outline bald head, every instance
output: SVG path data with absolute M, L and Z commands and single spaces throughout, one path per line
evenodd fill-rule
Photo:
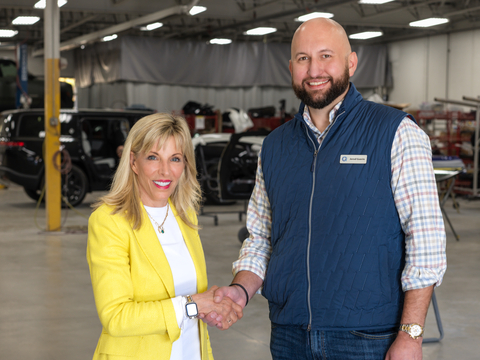
M 351 47 L 346 33 L 343 27 L 334 20 L 323 18 L 315 18 L 303 23 L 296 31 L 292 39 L 291 49 L 292 53 L 291 52 L 292 60 L 295 56 L 296 52 L 299 43 L 309 42 L 315 42 L 319 43 L 328 40 L 328 43 L 334 43 L 338 48 L 338 50 L 344 52 L 347 57 L 351 52 Z
M 291 59 L 288 66 L 292 76 L 292 86 L 298 98 L 309 107 L 312 116 L 314 109 L 326 113 L 345 96 L 349 88 L 349 78 L 354 75 L 358 61 L 355 53 L 351 51 L 351 47 L 345 30 L 335 21 L 323 18 L 316 18 L 303 23 L 294 34 L 291 47 Z

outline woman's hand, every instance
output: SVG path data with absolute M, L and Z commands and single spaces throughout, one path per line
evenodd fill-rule
M 213 301 L 215 290 L 219 289 L 218 286 L 212 286 L 210 289 L 203 293 L 192 295 L 192 298 L 197 305 L 199 314 L 198 318 L 203 319 L 211 313 L 214 314 L 215 319 L 209 319 L 208 324 L 213 325 L 222 330 L 226 330 L 238 320 L 242 318 L 243 314 L 242 307 L 238 305 L 229 298 L 228 297 L 224 297 L 221 302 L 217 303 Z

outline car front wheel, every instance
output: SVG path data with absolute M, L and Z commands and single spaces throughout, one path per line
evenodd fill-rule
M 82 169 L 75 165 L 72 165 L 71 171 L 66 175 L 62 175 L 62 195 L 73 207 L 80 205 L 84 199 L 86 195 L 88 187 L 88 180 L 85 174 Z
M 38 201 L 40 197 L 40 192 L 37 190 L 32 189 L 24 188 L 25 193 L 32 199 L 36 201 Z
M 75 207 L 81 204 L 86 195 L 88 187 L 88 180 L 83 170 L 76 165 L 72 165 L 71 171 L 65 175 L 61 175 L 62 189 L 61 193 L 62 197 L 62 206 L 66 208 L 65 198 L 69 204 Z M 43 177 L 40 188 L 36 190 L 24 188 L 25 193 L 33 200 L 38 201 L 40 198 L 45 182 Z M 45 193 L 42 199 L 43 203 L 45 200 Z

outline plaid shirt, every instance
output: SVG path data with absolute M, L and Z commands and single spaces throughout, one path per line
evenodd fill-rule
M 423 288 L 434 284 L 439 287 L 446 269 L 446 238 L 433 169 L 430 141 L 428 136 L 407 116 L 400 124 L 396 132 L 391 150 L 392 192 L 402 228 L 405 234 L 406 254 L 406 262 L 401 278 L 403 291 Z M 271 209 L 265 186 L 260 158 L 259 156 L 255 187 L 249 203 L 247 214 L 247 228 L 251 236 L 244 241 L 238 260 L 233 263 L 233 275 L 243 270 L 250 271 L 264 279 L 272 249 L 270 240 L 271 226 Z M 306 105 L 302 118 L 314 133 L 321 144 L 325 135 L 334 123 L 336 114 L 342 102 L 329 112 L 330 125 L 321 133 L 313 124 Z

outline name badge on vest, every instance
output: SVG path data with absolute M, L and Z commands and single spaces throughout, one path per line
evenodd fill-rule
M 367 162 L 367 155 L 341 155 L 340 158 L 340 164 L 366 164 Z

